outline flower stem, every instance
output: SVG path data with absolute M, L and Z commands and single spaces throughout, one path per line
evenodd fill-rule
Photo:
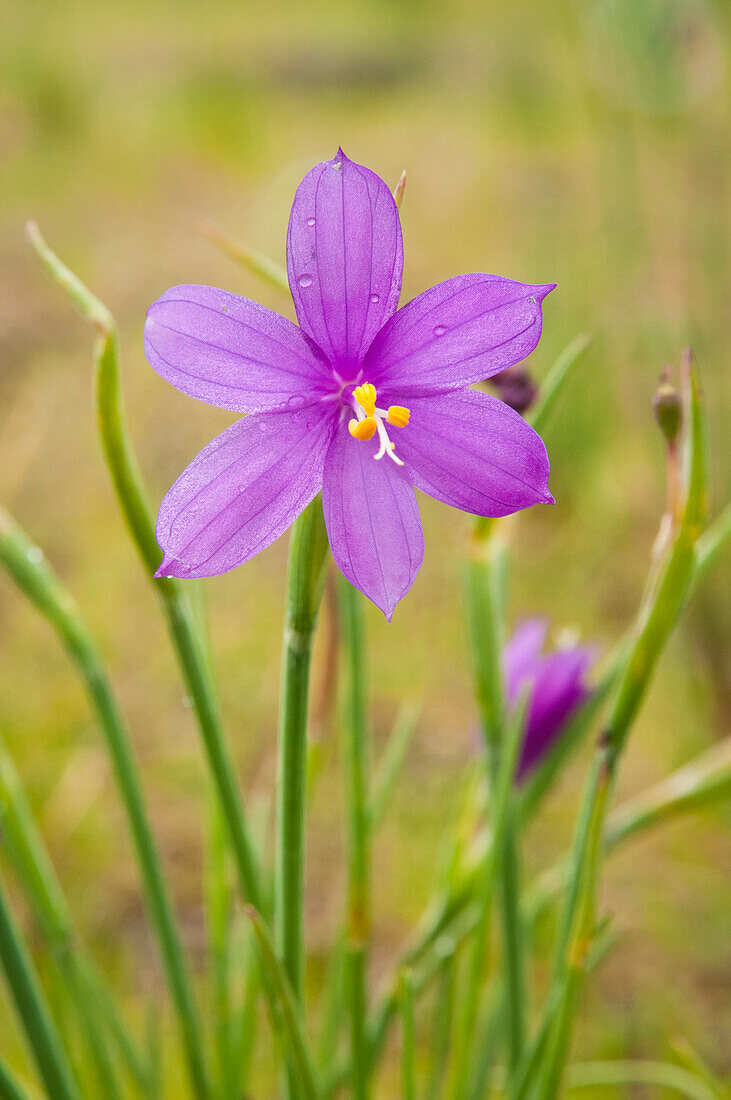
M 309 505 L 293 525 L 290 546 L 281 676 L 277 794 L 277 827 L 275 881 L 275 938 L 276 948 L 296 1000 L 301 999 L 303 974 L 304 814 L 305 807 L 307 754 L 306 749 L 308 692 L 312 640 L 324 579 L 327 544 L 320 498 Z
M 342 577 L 339 583 L 339 600 L 343 642 L 345 651 L 346 701 L 343 729 L 343 742 L 346 783 L 348 889 L 346 932 L 346 986 L 349 1003 L 352 1070 L 351 1080 L 353 1095 L 357 1100 L 365 1100 L 368 1094 L 368 1060 L 365 1030 L 367 1005 L 366 1000 L 368 950 L 370 938 L 370 830 L 368 736 L 367 732 L 365 686 L 366 672 L 361 595 Z
M 0 882 L 0 962 L 5 972 L 10 993 L 14 1000 L 32 1050 L 38 1070 L 50 1096 L 57 1100 L 81 1100 L 81 1096 L 59 1036 L 50 1014 L 30 956 L 10 913 L 4 888 Z

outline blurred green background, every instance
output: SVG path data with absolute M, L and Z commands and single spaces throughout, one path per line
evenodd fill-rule
M 540 612 L 608 649 L 634 614 L 663 504 L 663 455 L 649 407 L 659 371 L 693 343 L 709 404 L 716 508 L 728 498 L 729 176 L 728 5 L 686 0 L 523 0 L 266 4 L 12 0 L 0 42 L 0 499 L 37 540 L 73 591 L 104 650 L 142 762 L 153 814 L 189 942 L 200 962 L 205 947 L 201 903 L 203 773 L 196 734 L 153 597 L 120 521 L 95 438 L 90 389 L 90 333 L 42 271 L 23 238 L 23 220 L 35 216 L 49 242 L 114 312 L 120 325 L 131 429 L 155 503 L 198 449 L 232 418 L 172 391 L 146 365 L 141 342 L 145 308 L 176 282 L 206 282 L 241 292 L 291 316 L 291 302 L 215 252 L 196 227 L 204 217 L 281 261 L 290 202 L 302 174 L 338 147 L 394 183 L 406 167 L 404 301 L 448 276 L 477 269 L 559 286 L 546 304 L 544 335 L 529 364 L 538 378 L 578 332 L 594 337 L 546 432 L 557 507 L 533 509 L 516 526 L 510 616 Z M 729 810 L 723 807 L 666 827 L 615 856 L 607 869 L 603 903 L 624 934 L 586 997 L 575 1050 L 580 1057 L 658 1056 L 684 1035 L 721 1071 L 729 1071 Z M 6 581 L 0 577 L 0 725 L 21 770 L 80 925 L 134 1017 L 159 981 L 137 879 L 104 753 L 77 681 L 46 627 Z M 369 609 L 374 738 L 377 752 L 403 698 L 423 700 L 422 716 L 393 807 L 375 848 L 376 983 L 426 901 L 438 842 L 455 817 L 475 720 L 462 623 L 461 559 L 470 521 L 422 497 L 428 551 L 419 579 L 390 625 Z M 204 585 L 228 725 L 249 800 L 265 803 L 273 784 L 279 653 L 286 547 L 286 538 L 251 563 Z M 619 794 L 637 792 L 728 732 L 731 704 L 728 644 L 729 585 L 718 570 L 698 593 L 665 655 L 630 746 Z M 310 813 L 307 927 L 313 983 L 341 912 L 343 827 L 337 763 L 330 759 Z M 586 761 L 584 754 L 568 772 L 525 847 L 528 867 L 540 869 L 567 843 Z M 21 1047 L 4 995 L 0 1000 L 0 1045 L 21 1066 Z

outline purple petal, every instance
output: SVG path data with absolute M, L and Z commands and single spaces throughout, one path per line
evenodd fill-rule
M 213 405 L 239 412 L 271 411 L 333 389 L 332 373 L 322 354 L 294 324 L 257 303 L 216 288 L 197 285 L 181 285 L 170 289 L 149 308 L 145 330 L 145 349 L 149 363 L 162 377 L 185 393 Z
M 366 379 L 378 388 L 382 385 L 400 399 L 459 388 L 487 378 L 520 361 L 532 352 L 539 340 L 542 324 L 541 302 L 556 284 L 531 285 L 488 274 L 467 274 L 440 283 L 404 306 L 377 335 L 367 355 L 364 372 Z
M 540 660 L 534 672 L 534 681 L 526 728 L 526 733 L 517 775 L 519 780 L 540 761 L 558 736 L 563 733 L 576 710 L 588 697 L 590 692 L 583 682 L 584 675 L 595 656 L 594 650 L 585 646 L 558 651 Z
M 349 581 L 375 603 L 390 621 L 397 603 L 409 590 L 421 565 L 424 551 L 424 538 L 414 491 L 402 469 L 386 456 L 376 462 L 377 439 L 368 442 L 353 440 L 344 421 L 334 435 L 325 463 L 323 497 L 324 513 L 330 544 L 336 564 Z
M 520 625 L 502 649 L 502 667 L 506 693 L 509 703 L 514 706 L 518 701 L 522 682 L 533 675 L 538 665 L 548 629 L 548 620 L 540 618 L 531 618 Z
M 403 264 L 403 244 L 398 212 L 389 188 L 374 172 L 349 160 L 340 150 L 334 160 L 316 165 L 303 180 L 296 193 L 290 217 L 287 244 L 287 262 L 290 285 L 299 323 L 329 358 L 344 380 L 354 380 L 373 338 L 398 305 Z
M 410 400 L 411 420 L 406 428 L 392 428 L 391 437 L 396 446 L 396 452 L 405 462 L 414 485 L 431 496 L 454 507 L 482 516 L 503 516 L 540 502 L 553 503 L 553 498 L 547 488 L 549 461 L 541 437 L 513 410 L 490 395 L 466 389 L 458 392 Z
M 165 554 L 157 576 L 197 577 L 217 575 L 238 566 L 268 546 L 285 531 L 321 488 L 324 460 L 334 424 L 332 415 L 318 405 L 291 414 L 265 414 L 249 416 L 231 426 L 203 449 L 173 485 L 162 502 L 157 523 L 157 540 Z

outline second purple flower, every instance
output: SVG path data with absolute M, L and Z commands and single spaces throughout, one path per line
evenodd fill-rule
M 287 266 L 299 327 L 253 301 L 199 284 L 173 287 L 149 308 L 145 333 L 146 354 L 154 370 L 180 390 L 213 405 L 247 414 L 204 448 L 166 494 L 158 516 L 157 537 L 164 554 L 158 574 L 189 578 L 220 574 L 245 562 L 278 538 L 321 489 L 331 553 L 343 574 L 391 618 L 396 604 L 410 589 L 423 559 L 424 541 L 414 488 L 457 508 L 479 516 L 501 516 L 553 499 L 547 487 L 549 462 L 541 439 L 517 413 L 494 397 L 468 388 L 529 356 L 539 340 L 542 322 L 541 303 L 554 284 L 531 285 L 488 274 L 467 274 L 440 283 L 397 311 L 404 258 L 399 214 L 387 185 L 374 173 L 339 153 L 311 170 L 299 186 L 292 208 L 287 239 Z

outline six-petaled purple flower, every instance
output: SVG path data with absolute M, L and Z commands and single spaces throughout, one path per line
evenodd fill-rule
M 547 654 L 542 653 L 549 623 L 542 619 L 530 619 L 520 626 L 503 649 L 503 675 L 508 706 L 515 707 L 523 690 L 528 689 L 529 697 L 527 706 L 525 735 L 517 772 L 517 780 L 523 779 L 544 756 L 592 692 L 585 684 L 585 675 L 596 654 L 594 648 L 574 646 L 557 649 Z
M 524 359 L 535 348 L 542 328 L 541 302 L 554 285 L 531 285 L 488 274 L 469 274 L 446 280 L 398 310 L 404 251 L 398 211 L 389 189 L 376 174 L 339 153 L 311 170 L 299 186 L 292 206 L 287 241 L 287 268 L 299 326 L 252 301 L 207 286 L 187 285 L 170 288 L 148 311 L 144 342 L 149 362 L 162 377 L 192 397 L 247 415 L 207 445 L 164 496 L 156 532 L 164 556 L 158 574 L 185 577 L 214 576 L 240 565 L 277 539 L 320 491 L 332 554 L 341 572 L 391 618 L 395 605 L 410 589 L 423 559 L 424 541 L 414 487 L 447 504 L 479 516 L 502 516 L 552 498 L 547 486 L 549 465 L 543 441 L 521 417 L 499 400 L 468 387 Z

